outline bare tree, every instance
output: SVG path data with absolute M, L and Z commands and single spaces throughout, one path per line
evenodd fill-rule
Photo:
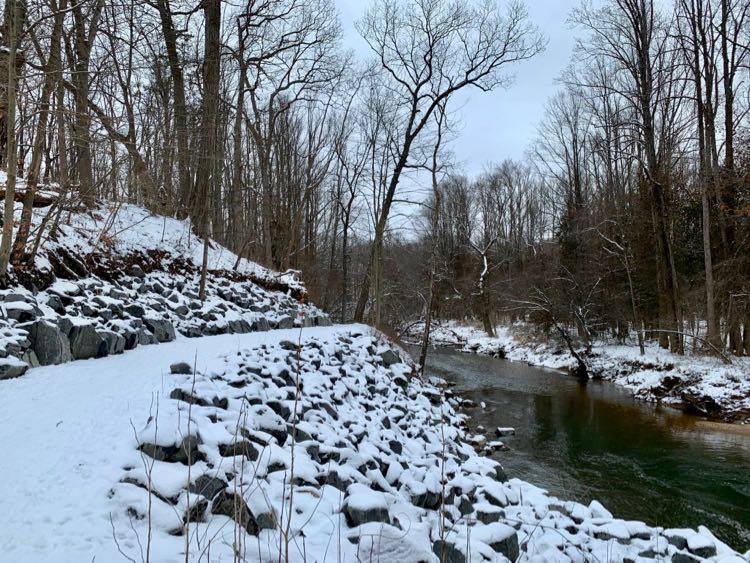
M 544 42 L 536 28 L 529 22 L 526 11 L 520 4 L 512 3 L 503 13 L 494 1 L 484 1 L 477 4 L 464 1 L 446 3 L 439 0 L 385 0 L 373 4 L 359 24 L 359 30 L 372 50 L 392 91 L 393 103 L 403 111 L 402 131 L 379 218 L 375 226 L 368 272 L 376 274 L 380 268 L 385 231 L 401 177 L 408 164 L 413 146 L 430 122 L 436 109 L 447 102 L 458 91 L 472 86 L 486 92 L 509 84 L 510 78 L 504 71 L 510 64 L 531 58 L 542 50 Z M 370 295 L 370 274 L 363 281 L 355 312 L 355 320 L 362 322 Z M 374 295 L 376 304 L 380 297 L 377 290 Z

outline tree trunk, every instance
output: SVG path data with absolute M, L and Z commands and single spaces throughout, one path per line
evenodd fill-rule
M 3 214 L 2 237 L 0 241 L 0 282 L 5 283 L 7 278 L 7 273 L 10 256 L 14 219 L 14 198 L 17 170 L 16 133 L 15 125 L 17 96 L 16 79 L 16 59 L 17 53 L 21 12 L 19 0 L 8 0 L 6 12 L 10 17 L 7 27 L 9 34 L 7 77 L 7 118 L 6 165 L 7 181 Z
M 210 215 L 210 197 L 214 183 L 214 173 L 216 169 L 217 147 L 217 121 L 219 98 L 221 0 L 205 0 L 203 4 L 205 20 L 205 40 L 203 68 L 203 97 L 201 139 L 198 168 L 192 206 L 192 216 L 196 231 L 200 236 L 209 237 L 208 222 Z
M 176 214 L 178 218 L 185 218 L 189 209 L 189 204 L 192 200 L 191 172 L 190 161 L 187 110 L 183 69 L 180 61 L 177 42 L 178 38 L 172 19 L 172 13 L 168 0 L 157 0 L 156 4 L 160 17 L 162 32 L 164 38 L 172 82 L 174 105 L 174 131 L 177 147 L 177 157 L 179 184 L 178 206 L 176 208 Z
M 60 48 L 64 11 L 67 7 L 65 0 L 61 0 L 59 8 L 55 10 L 55 15 L 53 29 L 50 41 L 50 50 L 48 59 L 44 69 L 45 77 L 39 105 L 39 114 L 35 133 L 30 166 L 27 173 L 26 182 L 26 192 L 24 197 L 22 213 L 11 256 L 11 260 L 14 265 L 20 265 L 25 254 L 33 212 L 33 205 L 36 192 L 47 133 L 47 127 L 49 119 L 50 99 L 52 95 L 55 82 L 60 74 Z
M 230 221 L 231 231 L 231 248 L 237 248 L 244 247 L 243 235 L 245 227 L 244 210 L 244 204 L 242 195 L 243 189 L 243 165 L 242 142 L 242 126 L 245 98 L 245 85 L 244 76 L 246 71 L 244 60 L 244 40 L 241 27 L 238 21 L 239 51 L 239 65 L 240 75 L 238 87 L 233 134 L 233 179 L 231 193 Z
M 73 0 L 71 6 L 74 23 L 74 34 L 75 60 L 73 78 L 73 83 L 75 87 L 74 100 L 75 104 L 74 141 L 77 151 L 77 166 L 80 197 L 84 205 L 90 207 L 94 205 L 95 199 L 90 133 L 91 119 L 89 111 L 89 63 L 92 44 L 98 31 L 99 19 L 105 0 L 99 0 L 93 10 L 87 31 L 82 0 Z

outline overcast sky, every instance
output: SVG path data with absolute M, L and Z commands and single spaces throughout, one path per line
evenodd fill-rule
M 475 90 L 455 101 L 454 108 L 459 107 L 461 126 L 451 147 L 464 172 L 471 175 L 481 172 L 488 162 L 499 162 L 506 158 L 521 158 L 533 137 L 538 123 L 541 119 L 546 101 L 556 88 L 556 79 L 567 64 L 572 53 L 574 38 L 573 32 L 566 23 L 570 10 L 579 4 L 579 0 L 525 0 L 532 21 L 538 25 L 549 42 L 544 53 L 517 66 L 515 70 L 516 80 L 509 89 L 486 93 Z M 345 44 L 363 55 L 367 53 L 367 48 L 355 28 L 354 23 L 371 0 L 334 0 L 340 13 L 345 34 Z

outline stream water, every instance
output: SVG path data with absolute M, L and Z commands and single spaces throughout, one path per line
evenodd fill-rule
M 445 350 L 433 350 L 428 357 L 428 372 L 455 383 L 459 394 L 487 407 L 467 410 L 474 422 L 485 427 L 488 439 L 494 439 L 494 429 L 500 425 L 516 428 L 515 436 L 502 439 L 510 449 L 492 454 L 504 466 L 508 475 L 528 481 L 562 498 L 587 504 L 593 499 L 599 500 L 619 518 L 641 520 L 649 524 L 667 527 L 693 527 L 706 525 L 721 539 L 742 552 L 750 548 L 750 434 L 704 423 L 695 417 L 633 399 L 627 391 L 607 382 L 590 382 L 585 385 L 562 373 L 497 359 Z

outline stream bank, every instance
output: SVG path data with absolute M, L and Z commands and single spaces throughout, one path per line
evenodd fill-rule
M 502 464 L 510 478 L 520 477 L 548 490 L 555 495 L 587 504 L 596 499 L 618 516 L 668 528 L 686 528 L 706 525 L 721 539 L 741 550 L 750 549 L 750 437 L 727 429 L 745 429 L 750 427 L 706 422 L 671 408 L 634 399 L 627 390 L 606 381 L 592 381 L 585 385 L 556 371 L 504 360 L 443 349 L 434 351 L 428 357 L 427 372 L 449 382 L 451 391 L 463 399 L 461 410 L 471 417 L 468 426 L 472 434 L 483 434 L 488 442 L 500 439 L 506 447 L 485 453 Z M 511 427 L 516 430 L 513 436 L 496 437 L 496 427 Z
M 595 343 L 586 358 L 589 374 L 592 378 L 609 381 L 625 388 L 638 399 L 669 406 L 711 421 L 744 424 L 750 423 L 750 358 L 733 358 L 729 366 L 719 359 L 696 354 L 679 356 L 650 343 L 646 347 L 644 355 L 640 355 L 637 346 L 607 343 Z M 453 348 L 464 352 L 521 362 L 535 366 L 572 372 L 578 363 L 564 346 L 551 340 L 544 340 L 527 325 L 520 323 L 509 327 L 496 326 L 496 336 L 490 337 L 476 327 L 447 321 L 431 331 L 432 346 Z M 406 337 L 421 335 L 422 326 L 413 324 Z

